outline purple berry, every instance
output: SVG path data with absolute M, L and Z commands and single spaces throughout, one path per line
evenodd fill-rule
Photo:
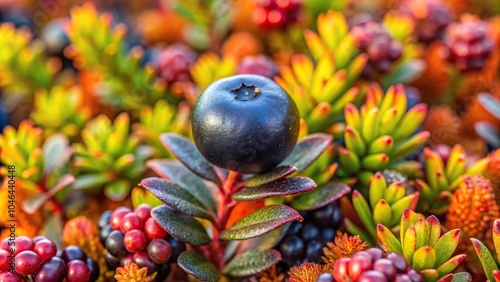
M 172 252 L 172 248 L 171 246 L 166 240 L 162 239 L 154 239 L 148 244 L 147 251 L 147 252 L 150 258 L 156 263 L 161 264 L 166 262 L 170 259 Z
M 80 260 L 85 262 L 87 260 L 87 256 L 79 247 L 75 246 L 67 246 L 63 251 L 61 257 L 66 263 L 70 263 L 68 262 L 75 260 Z
M 62 259 L 56 257 L 52 257 L 41 265 L 35 276 L 35 281 L 40 282 L 62 282 L 66 275 L 66 265 Z
M 74 260 L 67 263 L 67 269 L 66 278 L 67 282 L 88 282 L 90 279 L 90 275 L 91 273 L 89 268 L 87 264 L 84 262 L 80 260 Z
M 41 262 L 40 258 L 35 252 L 27 250 L 27 251 L 20 252 L 20 253 L 16 255 L 15 260 L 15 270 L 20 274 L 25 275 L 29 275 L 34 273 L 39 269 Z

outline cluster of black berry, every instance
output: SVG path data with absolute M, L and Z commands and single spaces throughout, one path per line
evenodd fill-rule
M 102 214 L 98 222 L 98 226 L 100 230 L 100 239 L 108 252 L 105 257 L 107 265 L 110 269 L 115 269 L 120 266 L 124 266 L 128 262 L 136 263 L 140 268 L 147 267 L 149 273 L 157 272 L 156 281 L 163 281 L 169 274 L 171 269 L 169 264 L 176 262 L 177 258 L 186 248 L 184 244 L 169 236 L 165 230 L 151 216 L 151 207 L 146 204 L 140 204 L 133 211 L 127 207 L 120 207 L 112 211 L 107 211 Z
M 356 39 L 359 49 L 367 54 L 369 58 L 369 61 L 362 73 L 363 78 L 371 78 L 375 73 L 384 74 L 390 72 L 392 67 L 392 64 L 400 58 L 402 54 L 403 48 L 401 43 L 393 38 L 381 24 L 370 17 L 363 14 L 356 17 L 353 21 L 353 26 L 351 30 L 351 35 Z
M 13 242 L 5 238 L 0 245 L 0 281 L 5 282 L 22 282 L 24 277 L 30 281 L 43 282 L 92 282 L 98 280 L 100 268 L 97 262 L 90 258 L 79 248 L 75 246 L 68 246 L 62 251 L 58 251 L 56 245 L 50 240 L 43 236 L 38 236 L 32 239 L 25 236 L 18 236 Z
M 423 281 L 421 275 L 415 270 L 411 268 L 403 256 L 395 253 L 384 253 L 381 249 L 375 248 L 371 248 L 366 250 L 357 252 L 350 258 L 342 258 L 335 263 L 333 277 L 338 282 L 372 282 L 377 281 L 412 282 L 419 282 Z M 328 280 L 322 280 L 326 282 Z
M 302 5 L 299 0 L 257 0 L 257 6 L 253 14 L 253 19 L 256 25 L 262 28 L 269 29 L 283 28 L 292 23 L 298 21 Z
M 457 69 L 461 72 L 480 70 L 484 67 L 486 61 L 491 54 L 493 49 L 493 41 L 487 36 L 488 28 L 486 23 L 476 16 L 470 15 L 464 15 L 460 22 L 450 24 L 446 30 L 445 37 L 446 52 L 445 56 L 447 60 L 456 65 Z
M 282 256 L 282 263 L 285 269 L 306 262 L 319 262 L 323 253 L 322 250 L 326 243 L 333 241 L 336 235 L 336 231 L 341 225 L 343 221 L 343 214 L 338 204 L 335 202 L 312 212 L 302 212 L 301 214 L 305 219 L 301 222 L 293 222 L 282 240 L 277 247 Z

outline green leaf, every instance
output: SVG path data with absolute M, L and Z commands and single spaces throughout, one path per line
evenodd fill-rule
M 186 272 L 203 281 L 214 282 L 219 282 L 221 277 L 219 272 L 216 266 L 210 262 L 205 259 L 202 255 L 194 251 L 187 250 L 180 254 L 177 261 L 178 265 Z
M 191 194 L 201 203 L 206 207 L 211 209 L 212 211 L 216 211 L 215 205 L 212 196 L 206 186 L 200 178 L 181 164 L 170 160 L 151 160 L 146 163 L 146 166 L 150 168 L 162 177 L 170 180 L 186 190 Z
M 241 252 L 252 250 L 256 250 L 263 251 L 268 250 L 276 246 L 285 236 L 288 229 L 292 223 L 287 223 L 261 236 L 247 240 L 237 242 L 241 242 L 241 246 L 239 250 Z
M 416 238 L 417 239 L 416 244 L 416 248 L 419 249 L 424 246 L 427 246 L 429 239 L 429 232 L 428 227 L 425 220 L 422 218 L 413 226 L 415 226 Z
M 343 196 L 347 194 L 351 191 L 350 187 L 348 185 L 341 183 L 328 183 L 321 186 L 317 187 L 312 191 L 299 195 L 291 204 L 292 207 L 297 210 L 304 211 L 314 210 L 324 206 L 333 202 L 339 199 Z
M 352 201 L 354 208 L 358 215 L 360 219 L 361 220 L 372 237 L 374 237 L 377 235 L 375 233 L 376 223 L 373 217 L 372 212 L 366 200 L 361 193 L 356 190 L 354 190 L 352 194 Z
M 394 226 L 391 226 L 392 220 L 392 213 L 391 208 L 386 201 L 382 199 L 379 202 L 374 208 L 373 211 L 373 218 L 376 223 L 379 223 L 392 228 Z M 372 228 L 373 229 L 375 228 L 375 224 Z
M 233 195 L 232 198 L 237 201 L 251 201 L 273 197 L 290 195 L 297 194 L 310 191 L 316 187 L 316 183 L 309 178 L 305 177 L 294 177 L 290 178 L 285 178 L 277 180 L 273 182 L 264 184 L 257 187 L 245 188 L 238 192 Z
M 422 277 L 424 282 L 433 282 L 438 280 L 438 274 L 437 270 L 433 269 L 427 269 L 420 271 L 420 273 Z
M 297 169 L 296 167 L 285 166 L 281 166 L 275 168 L 271 171 L 264 174 L 259 174 L 252 177 L 244 181 L 244 183 L 243 183 L 245 187 L 255 187 L 272 182 L 276 181 L 276 180 L 284 178 L 298 170 Z
M 120 201 L 127 197 L 128 196 L 131 189 L 131 185 L 129 181 L 127 180 L 119 180 L 110 183 L 104 187 L 104 194 L 110 199 L 114 201 Z
M 466 255 L 464 254 L 459 254 L 461 255 L 457 255 L 447 261 L 441 265 L 436 269 L 438 271 L 439 277 L 442 277 L 452 272 L 466 257 Z
M 212 215 L 208 213 L 201 203 L 194 196 L 171 181 L 155 177 L 151 177 L 142 180 L 140 185 L 146 189 L 162 201 L 171 207 L 186 214 L 212 220 Z
M 492 226 L 492 235 L 496 256 L 497 261 L 500 261 L 500 219 L 495 219 L 495 220 Z
M 400 229 L 400 237 L 403 238 L 407 228 L 412 225 L 414 225 L 422 218 L 412 210 L 410 209 L 405 209 L 401 218 Z
M 331 144 L 332 140 L 332 136 L 327 134 L 320 133 L 316 133 L 307 136 L 304 138 L 298 141 L 295 147 L 285 160 L 282 161 L 281 166 L 292 166 L 296 167 L 298 172 L 301 172 L 317 159 L 326 148 Z
M 68 160 L 72 153 L 69 146 L 69 141 L 67 137 L 61 134 L 54 134 L 47 139 L 44 143 L 42 149 L 44 157 L 44 174 L 49 174 L 64 165 Z
M 429 240 L 428 245 L 434 248 L 435 250 L 435 245 L 439 239 L 441 235 L 441 226 L 438 219 L 433 214 L 426 219 L 426 221 L 429 227 Z M 439 257 L 438 260 L 439 262 Z
M 460 272 L 458 273 L 454 273 L 451 282 L 468 282 L 472 281 L 472 277 L 470 273 L 466 272 Z M 491 282 L 493 282 L 492 280 Z
M 414 60 L 409 60 L 401 64 L 391 72 L 387 75 L 385 77 L 383 85 L 385 86 L 394 85 L 400 83 L 407 83 L 412 81 L 418 77 L 424 70 L 426 65 L 422 60 L 418 59 L 412 59 Z
M 230 227 L 221 232 L 220 238 L 226 240 L 243 240 L 257 237 L 273 230 L 284 224 L 295 220 L 302 221 L 303 219 L 297 211 L 285 205 L 270 205 L 262 208 L 238 221 Z
M 390 230 L 384 226 L 378 223 L 377 228 L 377 237 L 382 244 L 387 248 L 389 252 L 395 252 L 401 254 L 402 254 L 402 248 L 401 244 Z
M 457 247 L 460 240 L 460 229 L 454 229 L 444 234 L 436 243 L 434 247 L 433 247 L 437 255 L 436 262 L 437 267 L 442 264 L 448 260 L 455 251 Z
M 422 271 L 420 270 L 430 269 L 434 268 L 434 266 L 436 262 L 436 254 L 434 250 L 430 247 L 428 246 L 423 246 L 415 251 L 413 258 L 413 261 L 412 266 L 415 270 Z
M 86 174 L 78 176 L 72 186 L 72 189 L 78 190 L 81 189 L 88 189 L 99 188 L 103 186 L 107 183 L 111 181 L 110 176 L 106 173 L 101 173 L 97 174 Z
M 207 161 L 203 157 L 194 144 L 186 138 L 176 134 L 170 133 L 165 133 L 160 136 L 160 139 L 164 145 L 169 151 L 173 155 L 180 161 L 189 169 L 196 174 L 205 179 L 209 180 L 218 184 L 221 184 L 221 182 L 215 171 L 213 166 Z
M 169 207 L 163 205 L 152 209 L 152 217 L 155 218 L 159 225 L 173 237 L 181 241 L 194 245 L 204 245 L 210 243 L 211 241 L 205 229 L 201 223 L 192 217 L 178 212 Z
M 405 258 L 409 263 L 411 266 L 413 262 L 413 257 L 416 250 L 416 239 L 417 237 L 414 226 L 410 226 L 405 233 L 405 236 L 403 241 L 402 239 L 402 244 L 403 254 Z
M 484 272 L 486 276 L 490 282 L 496 281 L 493 275 L 493 271 L 495 270 L 499 270 L 497 263 L 494 259 L 487 247 L 480 241 L 474 238 L 470 238 L 471 241 L 475 251 L 480 260 L 484 270 Z
M 252 275 L 263 271 L 269 268 L 281 260 L 281 255 L 278 251 L 271 249 L 263 252 L 259 251 L 249 251 L 236 256 L 225 266 L 223 272 L 231 276 L 236 277 L 244 277 Z

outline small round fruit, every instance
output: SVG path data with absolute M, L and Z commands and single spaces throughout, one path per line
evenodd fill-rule
M 278 165 L 293 149 L 297 141 L 299 129 L 299 115 L 298 110 L 294 102 L 282 88 L 273 81 L 262 76 L 254 75 L 238 75 L 221 79 L 208 86 L 198 99 L 193 110 L 192 128 L 194 140 L 198 149 L 207 160 L 217 166 L 242 173 L 262 173 L 268 171 Z
M 147 251 L 150 258 L 156 263 L 161 264 L 166 262 L 170 259 L 172 252 L 172 248 L 171 246 L 166 240 L 162 239 L 154 239 L 148 244 Z
M 141 251 L 146 247 L 147 243 L 146 237 L 144 233 L 145 232 L 143 232 L 139 230 L 129 230 L 124 236 L 123 243 L 127 251 L 131 253 L 136 253 Z
M 151 217 L 145 221 L 144 232 L 148 240 L 150 241 L 156 238 L 164 238 L 166 237 L 168 233 L 157 223 L 155 219 Z
M 62 259 L 56 257 L 52 257 L 41 265 L 35 276 L 35 282 L 62 282 L 66 275 L 66 265 Z
M 120 266 L 120 258 L 118 258 L 112 255 L 108 252 L 105 256 L 105 260 L 106 264 L 109 269 L 115 269 Z
M 304 254 L 305 250 L 305 248 L 303 240 L 296 236 L 291 236 L 287 238 L 280 244 L 280 248 L 283 258 L 290 261 L 294 261 L 302 258 Z
M 358 252 L 353 255 L 349 264 L 348 271 L 351 278 L 355 281 L 360 277 L 360 275 L 366 271 L 373 269 L 373 266 L 372 261 L 370 256 L 367 252 L 361 251 L 359 252 Z
M 103 227 L 100 231 L 99 236 L 100 241 L 104 246 L 105 244 L 105 242 L 110 233 L 114 231 L 112 227 L 108 224 L 104 226 Z
M 140 253 L 136 253 L 133 255 L 134 263 L 136 263 L 139 267 L 140 268 L 147 267 L 148 269 L 148 273 L 151 273 L 156 271 L 157 270 L 157 266 L 149 257 L 147 253 L 148 252 L 138 252 Z
M 142 230 L 144 227 L 144 221 L 141 220 L 135 213 L 131 212 L 130 212 L 122 218 L 122 221 L 120 229 L 124 234 L 131 230 Z
M 57 247 L 54 242 L 51 241 L 47 239 L 42 239 L 35 244 L 34 248 L 34 252 L 37 253 L 42 261 L 45 261 L 53 257 L 57 254 Z
M 364 272 L 360 275 L 357 281 L 360 282 L 385 282 L 389 281 L 384 275 L 384 274 L 378 271 L 372 270 Z
M 0 243 L 0 248 L 7 251 L 10 251 L 9 240 L 9 238 L 7 238 L 3 239 Z
M 17 273 L 7 272 L 2 272 L 4 273 L 0 273 L 0 281 L 5 282 L 23 282 L 23 278 Z
M 34 236 L 33 241 L 35 244 L 40 241 L 44 239 L 48 239 L 48 238 L 42 235 L 40 235 L 35 237 Z
M 145 204 L 141 204 L 134 209 L 134 213 L 144 222 L 146 222 L 151 216 L 151 209 L 152 209 L 150 205 L 143 203 Z
M 174 263 L 176 263 L 178 258 L 180 254 L 186 250 L 186 245 L 172 237 L 170 237 L 169 236 L 168 241 L 172 248 L 172 254 L 169 260 L 169 262 Z
M 119 230 L 122 222 L 122 218 L 131 211 L 130 208 L 122 206 L 118 208 L 113 211 L 110 217 L 110 223 L 111 227 L 115 230 Z
M 109 253 L 116 257 L 121 257 L 126 256 L 127 252 L 125 248 L 123 240 L 125 235 L 121 232 L 117 230 L 116 230 L 112 232 L 111 232 L 106 240 L 105 244 L 105 248 L 107 249 Z
M 0 272 L 2 272 L 7 271 L 10 267 L 10 263 L 9 252 L 5 251 L 7 250 L 0 249 Z
M 20 253 L 21 252 L 28 250 L 32 251 L 34 247 L 34 243 L 32 239 L 26 236 L 20 236 L 15 239 L 15 245 L 13 245 L 10 247 L 14 246 L 15 250 L 14 254 L 16 255 Z
M 86 261 L 91 273 L 89 282 L 97 281 L 98 277 L 99 279 L 100 272 L 100 268 L 98 263 L 94 260 L 90 258 L 88 258 L 87 261 Z
M 15 269 L 19 274 L 23 275 L 27 275 L 35 273 L 39 268 L 41 263 L 40 257 L 34 252 L 32 251 L 27 250 L 20 253 L 15 257 Z
M 78 260 L 74 260 L 67 263 L 67 269 L 66 278 L 67 282 L 88 282 L 90 279 L 91 272 L 88 266 L 85 262 Z
M 71 245 L 65 248 L 62 253 L 61 258 L 67 263 L 74 260 L 80 260 L 85 262 L 87 260 L 87 256 L 79 247 Z
M 380 272 L 384 274 L 387 279 L 391 280 L 395 278 L 397 273 L 397 271 L 395 267 L 391 261 L 387 259 L 380 259 L 376 261 L 375 262 L 373 268 L 375 270 Z
M 334 270 L 333 274 L 336 281 L 350 281 L 349 274 L 349 270 L 348 270 L 351 259 L 349 258 L 342 258 L 335 262 L 334 266 Z
M 102 229 L 105 225 L 110 224 L 110 222 L 112 211 L 110 210 L 108 210 L 104 212 L 100 217 L 97 224 L 99 229 Z

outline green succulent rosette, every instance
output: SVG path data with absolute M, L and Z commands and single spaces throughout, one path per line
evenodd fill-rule
M 112 200 L 118 201 L 123 199 L 128 196 L 131 188 L 139 182 L 141 175 L 145 172 L 146 168 L 144 165 L 145 161 L 153 154 L 153 150 L 148 146 L 140 145 L 140 138 L 136 135 L 130 132 L 130 123 L 128 113 L 120 113 L 113 122 L 106 115 L 101 115 L 88 122 L 82 133 L 82 143 L 78 143 L 74 144 L 75 152 L 75 157 L 73 163 L 76 179 L 72 189 L 81 189 L 90 191 L 104 189 L 104 194 Z
M 364 226 L 362 228 L 355 226 L 353 222 L 345 218 L 346 229 L 352 234 L 358 235 L 366 242 L 373 247 L 377 240 L 377 224 L 381 224 L 395 232 L 400 228 L 400 219 L 404 211 L 408 208 L 415 209 L 419 196 L 418 192 L 406 195 L 405 191 L 406 189 L 402 182 L 397 181 L 388 185 L 382 173 L 377 172 L 371 180 L 368 193 L 369 193 L 368 201 L 359 191 L 353 190 L 352 198 L 353 206 L 360 219 Z
M 492 236 L 495 256 L 493 256 L 489 249 L 488 249 L 484 243 L 477 239 L 473 238 L 470 239 L 477 255 L 483 267 L 484 272 L 489 282 L 496 282 L 500 281 L 500 219 L 496 219 L 493 224 L 492 229 Z
M 399 85 L 390 87 L 384 96 L 381 88 L 374 83 L 368 90 L 365 102 L 359 110 L 352 104 L 347 104 L 344 108 L 346 124 L 344 135 L 345 148 L 341 147 L 338 151 L 338 157 L 339 167 L 336 174 L 345 182 L 352 183 L 358 181 L 361 185 L 366 187 L 375 172 L 387 169 L 400 170 L 419 170 L 418 163 L 410 161 L 401 161 L 407 156 L 425 143 L 431 134 L 425 131 L 414 134 L 426 116 L 427 108 L 426 104 L 418 104 L 407 111 L 407 100 L 403 86 Z
M 425 180 L 418 179 L 414 182 L 421 195 L 421 199 L 419 203 L 418 210 L 427 213 L 439 215 L 446 213 L 447 210 L 453 196 L 453 192 L 458 188 L 463 180 L 468 176 L 476 174 L 483 174 L 488 164 L 488 158 L 483 158 L 469 165 L 466 153 L 463 147 L 457 144 L 452 148 L 446 164 L 438 153 L 428 148 L 424 148 Z
M 468 273 L 451 273 L 465 258 L 465 254 L 454 254 L 460 240 L 460 229 L 453 229 L 441 235 L 442 228 L 438 219 L 434 216 L 424 218 L 410 209 L 406 209 L 401 218 L 399 240 L 388 228 L 381 224 L 377 224 L 377 236 L 382 245 L 390 252 L 402 254 L 409 263 L 411 267 L 420 272 L 425 282 L 462 281 L 472 281 L 472 276 Z

